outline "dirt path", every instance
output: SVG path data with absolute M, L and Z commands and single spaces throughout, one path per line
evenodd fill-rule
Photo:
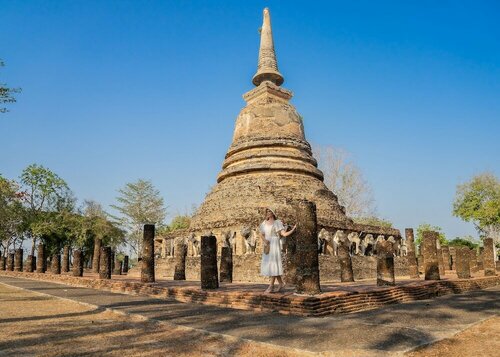
M 207 333 L 202 331 L 161 323 L 152 322 L 83 305 L 10 287 L 0 284 L 0 356 L 21 356 L 25 355 L 50 356 L 74 355 L 139 356 L 167 356 L 171 355 L 182 356 L 291 356 L 300 356 L 309 355 L 293 351 L 286 351 L 282 348 L 244 341 L 233 337 Z

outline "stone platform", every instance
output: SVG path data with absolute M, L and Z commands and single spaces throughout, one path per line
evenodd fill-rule
M 443 295 L 461 293 L 500 285 L 500 276 L 485 277 L 479 272 L 470 279 L 459 279 L 453 274 L 449 274 L 443 279 L 439 281 L 431 281 L 404 279 L 398 281 L 396 286 L 390 287 L 377 287 L 375 281 L 368 280 L 351 283 L 333 284 L 321 284 L 322 293 L 314 296 L 302 296 L 293 293 L 292 288 L 285 289 L 282 293 L 263 294 L 266 284 L 256 284 L 238 283 L 226 284 L 222 283 L 220 288 L 216 290 L 201 290 L 199 281 L 184 281 L 160 280 L 153 284 L 141 283 L 139 279 L 125 276 L 113 276 L 111 280 L 99 279 L 97 274 L 86 273 L 84 277 L 75 277 L 63 274 L 59 275 L 35 273 L 0 271 L 0 275 L 53 282 L 74 286 L 105 290 L 120 293 L 144 295 L 156 298 L 172 299 L 182 302 L 189 302 L 237 309 L 259 311 L 269 311 L 300 316 L 313 316 L 317 317 L 343 313 L 351 313 L 374 309 L 390 304 L 403 303 L 432 298 Z

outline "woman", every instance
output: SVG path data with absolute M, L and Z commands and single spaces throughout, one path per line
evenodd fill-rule
M 261 265 L 261 275 L 270 277 L 270 285 L 265 291 L 265 293 L 270 293 L 274 291 L 274 283 L 277 278 L 279 285 L 277 292 L 281 292 L 285 285 L 281 277 L 283 273 L 281 254 L 280 236 L 287 237 L 295 231 L 296 225 L 286 233 L 283 223 L 277 219 L 275 212 L 271 209 L 267 207 L 265 220 L 261 224 L 259 228 L 264 249 Z M 268 251 L 266 248 L 268 245 Z

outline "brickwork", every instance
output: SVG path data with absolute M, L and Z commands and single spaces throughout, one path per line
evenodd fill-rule
M 395 280 L 393 247 L 391 242 L 385 240 L 377 243 L 377 286 L 388 286 L 395 285 Z
M 73 255 L 73 265 L 72 272 L 73 276 L 80 277 L 82 277 L 84 269 L 83 270 L 84 263 L 83 254 L 81 250 L 74 250 Z
M 155 226 L 151 224 L 144 225 L 143 242 L 143 248 L 141 266 L 142 266 L 141 273 L 141 281 L 147 283 L 151 283 L 155 282 L 155 277 L 154 246 Z
M 220 282 L 227 282 L 231 283 L 232 281 L 233 273 L 233 263 L 232 248 L 230 247 L 222 247 L 221 251 L 220 272 Z
M 418 278 L 419 276 L 417 259 L 416 258 L 415 246 L 414 239 L 414 233 L 412 228 L 406 228 L 405 231 L 406 242 L 407 248 L 407 257 L 409 274 L 411 278 Z
M 487 276 L 491 276 L 496 275 L 496 270 L 494 258 L 494 253 L 495 249 L 494 246 L 494 242 L 492 238 L 485 238 L 483 242 L 484 242 L 483 264 L 484 268 L 484 275 Z
M 61 270 L 65 273 L 70 271 L 70 247 L 68 246 L 64 246 L 63 250 L 62 261 L 62 266 Z
M 45 251 L 45 245 L 43 244 L 39 244 L 37 248 L 36 270 L 37 273 L 45 273 L 47 266 Z
M 438 233 L 430 231 L 425 231 L 423 234 L 423 248 L 424 264 L 425 280 L 440 280 L 439 268 L 439 264 L 436 241 L 439 238 Z
M 13 253 L 9 253 L 7 257 L 7 270 L 10 271 L 14 271 L 14 262 L 15 254 Z
M 103 280 L 87 277 L 75 277 L 68 275 L 57 275 L 1 271 L 0 275 L 47 281 L 61 282 L 68 285 L 98 289 L 109 290 L 114 292 L 145 295 L 161 299 L 171 298 L 181 302 L 190 302 L 238 309 L 260 311 L 269 311 L 286 314 L 318 317 L 342 313 L 353 313 L 382 307 L 389 304 L 409 302 L 433 298 L 439 296 L 488 288 L 500 285 L 500 276 L 482 277 L 464 280 L 418 281 L 395 287 L 362 287 L 355 289 L 326 292 L 315 296 L 301 296 L 290 294 L 264 294 L 260 292 L 240 290 L 219 290 L 213 291 L 190 287 L 156 286 L 135 281 L 111 280 Z
M 455 263 L 456 271 L 458 278 L 463 279 L 467 279 L 471 277 L 470 260 L 470 251 L 468 247 L 455 247 L 456 262 Z
M 61 274 L 61 256 L 60 254 L 56 254 L 52 256 L 51 265 L 51 273 L 54 274 Z
M 111 247 L 107 246 L 107 247 L 103 246 L 100 250 L 99 255 L 99 278 L 102 279 L 111 279 Z
M 24 266 L 26 272 L 32 272 L 36 271 L 36 256 L 32 255 L 28 255 L 26 262 L 25 267 Z
M 217 289 L 219 286 L 218 276 L 217 261 L 217 241 L 215 236 L 203 236 L 201 239 L 201 255 L 200 259 L 201 263 L 201 289 Z
M 92 264 L 92 271 L 95 273 L 99 273 L 100 269 L 100 255 L 102 243 L 102 240 L 96 238 L 94 242 L 94 248 Z

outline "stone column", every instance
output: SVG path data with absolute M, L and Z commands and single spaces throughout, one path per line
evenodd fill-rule
M 115 251 L 112 250 L 111 253 L 111 266 L 113 272 L 115 269 Z
M 122 263 L 116 255 L 115 256 L 115 261 L 113 270 L 113 274 L 116 275 L 121 275 L 122 273 Z
M 21 248 L 15 250 L 14 265 L 14 271 L 22 272 L 23 270 L 23 249 Z
M 0 259 L 0 270 L 5 271 L 6 269 L 6 260 L 4 256 L 1 256 Z
M 52 256 L 51 267 L 51 273 L 54 274 L 61 274 L 61 256 L 60 254 L 56 254 Z
M 429 231 L 425 231 L 423 234 L 423 250 L 424 264 L 425 280 L 440 280 L 439 267 L 439 262 L 438 258 L 436 241 L 440 238 L 437 232 Z
M 456 258 L 455 265 L 456 269 L 457 277 L 461 279 L 467 279 L 471 277 L 470 265 L 469 262 L 470 258 L 469 247 L 461 247 L 457 246 L 455 249 Z
M 483 242 L 484 244 L 483 262 L 484 270 L 484 275 L 487 276 L 494 276 L 496 275 L 496 271 L 495 256 L 494 242 L 492 238 L 485 238 Z
M 471 249 L 473 250 L 469 250 L 470 258 L 469 263 L 470 261 L 470 265 L 471 273 L 474 273 L 478 271 L 477 260 L 477 254 L 476 249 Z
M 64 272 L 65 273 L 70 271 L 70 247 L 68 246 L 64 246 L 63 250 L 62 265 L 62 272 Z
M 377 244 L 377 286 L 391 286 L 395 285 L 394 257 L 394 252 L 392 243 L 386 240 L 383 240 Z
M 36 268 L 36 272 L 39 273 L 45 273 L 47 264 L 46 263 L 45 249 L 45 245 L 41 243 L 38 246 L 37 251 Z
M 35 271 L 36 271 L 36 257 L 33 255 L 28 255 L 25 267 L 24 267 L 26 272 L 30 272 L 31 273 Z
M 73 265 L 72 270 L 73 276 L 82 277 L 83 275 L 84 262 L 84 258 L 81 250 L 74 250 L 73 253 Z
M 225 282 L 232 283 L 232 273 L 233 267 L 232 252 L 232 248 L 230 247 L 222 247 L 221 253 L 220 272 L 220 282 Z
M 141 266 L 142 266 L 141 273 L 141 281 L 145 283 L 155 283 L 154 257 L 154 246 L 155 226 L 151 224 L 144 225 L 143 240 L 143 248 Z
M 187 246 L 184 242 L 183 239 L 179 239 L 176 243 L 174 253 L 175 265 L 174 276 L 174 280 L 186 280 L 185 274 L 185 270 L 187 250 Z
M 296 238 L 296 264 L 297 268 L 296 273 L 296 293 L 312 295 L 321 293 L 319 274 L 318 239 L 317 224 L 316 205 L 312 202 L 305 200 L 293 200 L 291 204 L 295 212 L 296 222 L 297 226 L 296 230 L 293 234 Z
M 92 271 L 95 273 L 100 273 L 100 255 L 102 244 L 102 240 L 97 238 L 95 238 L 94 243 L 94 250 L 92 264 Z
M 456 265 L 456 248 L 454 246 L 450 246 L 449 248 L 450 256 L 450 266 L 451 270 L 456 270 L 455 263 Z
M 412 228 L 406 228 L 405 233 L 407 249 L 407 258 L 410 278 L 414 279 L 419 277 L 418 265 L 415 252 L 414 233 Z
M 13 253 L 8 253 L 7 260 L 7 270 L 10 271 L 14 271 L 14 262 L 15 254 Z
M 444 264 L 445 270 L 451 270 L 451 262 L 450 251 L 448 246 L 443 246 L 442 248 L 442 252 Z
M 439 236 L 436 240 L 437 255 L 438 259 L 439 271 L 440 276 L 444 276 L 445 274 L 445 269 L 443 256 L 440 242 L 439 241 Z
M 111 247 L 107 246 L 103 247 L 101 247 L 99 254 L 98 254 L 100 258 L 99 261 L 99 278 L 102 279 L 111 279 Z
M 219 287 L 217 265 L 217 241 L 215 236 L 201 236 L 201 289 L 216 289 Z
M 338 257 L 340 265 L 341 275 L 341 282 L 354 282 L 354 278 L 351 258 L 349 250 L 349 242 L 347 237 L 347 233 L 342 232 L 344 231 L 339 231 L 339 232 Z
M 122 271 L 124 273 L 128 273 L 129 267 L 129 256 L 127 255 L 124 256 Z

